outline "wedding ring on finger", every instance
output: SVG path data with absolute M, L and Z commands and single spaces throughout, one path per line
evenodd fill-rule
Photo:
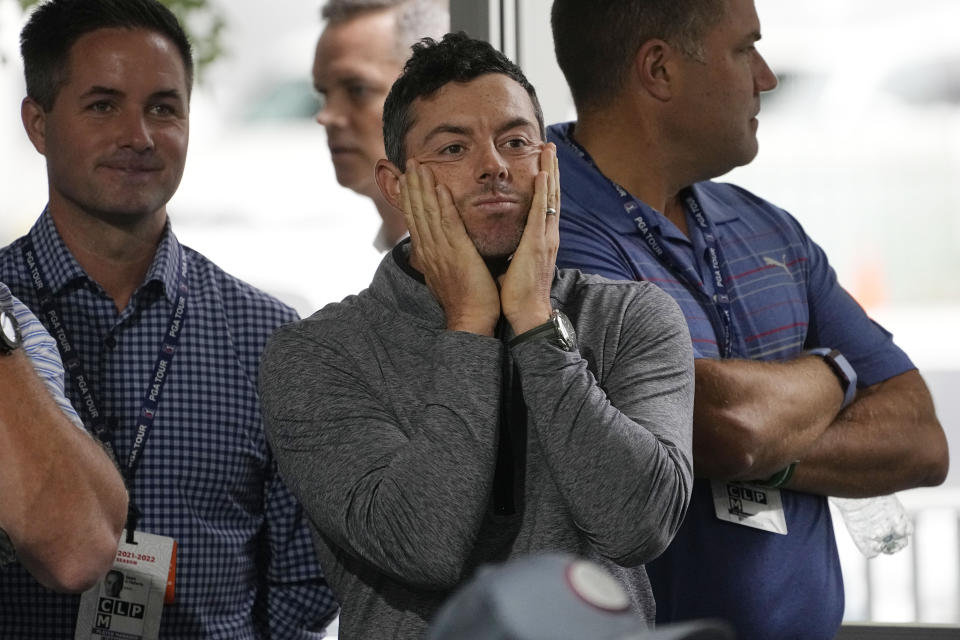
M 557 214 L 557 210 L 556 209 L 552 207 L 547 207 L 545 213 L 548 216 L 556 215 Z

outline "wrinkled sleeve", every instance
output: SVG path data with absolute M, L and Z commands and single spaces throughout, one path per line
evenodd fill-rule
M 625 567 L 648 562 L 662 552 L 678 530 L 690 500 L 692 484 L 692 457 L 693 359 L 688 330 L 678 306 L 668 295 L 648 283 L 609 283 L 629 293 L 616 304 L 604 303 L 604 313 L 592 313 L 577 323 L 577 332 L 591 343 L 603 343 L 603 372 L 599 382 L 581 352 L 567 353 L 545 340 L 523 342 L 514 348 L 532 426 L 543 449 L 554 478 L 578 527 L 601 555 Z
M 312 524 L 333 544 L 392 578 L 420 589 L 450 589 L 462 579 L 481 523 L 493 477 L 502 346 L 494 339 L 458 332 L 442 332 L 429 350 L 431 374 L 418 381 L 384 381 L 375 357 L 357 334 L 357 323 L 328 322 L 308 334 L 300 324 L 280 330 L 269 342 L 261 367 L 261 385 L 266 426 L 283 477 L 303 505 Z M 427 402 L 401 418 L 385 403 L 385 384 L 424 385 Z
M 863 309 L 841 285 L 823 249 L 810 239 L 795 222 L 795 227 L 803 244 L 806 260 L 806 277 L 810 319 L 810 324 L 805 348 L 826 347 L 838 349 L 849 361 L 858 374 L 858 384 L 861 388 L 869 386 L 915 368 L 907 354 L 894 343 L 892 335 L 869 317 Z
M 64 367 L 54 339 L 46 330 L 32 312 L 15 297 L 11 296 L 15 315 L 20 326 L 24 351 L 29 358 L 35 371 L 46 387 L 51 396 L 66 416 L 77 426 L 82 428 L 83 424 L 76 411 L 65 395 L 64 380 Z
M 38 376 L 44 384 L 51 396 L 67 417 L 79 428 L 83 428 L 82 422 L 64 393 L 64 369 L 55 342 L 31 311 L 12 295 L 5 284 L 0 283 L 0 303 L 11 303 L 21 331 L 22 347 Z M 0 528 L 0 566 L 13 561 L 17 556 L 7 533 Z

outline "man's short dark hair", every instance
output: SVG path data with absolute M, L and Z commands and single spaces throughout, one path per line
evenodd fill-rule
M 185 69 L 188 92 L 192 87 L 194 69 L 190 43 L 178 20 L 170 10 L 156 0 L 48 0 L 35 9 L 21 33 L 20 39 L 21 53 L 24 63 L 27 95 L 41 105 L 46 112 L 51 110 L 61 87 L 68 81 L 68 59 L 70 50 L 79 38 L 88 33 L 101 29 L 142 29 L 155 32 L 169 39 L 178 49 Z
M 617 96 L 637 52 L 644 43 L 652 39 L 661 39 L 693 58 L 702 59 L 702 41 L 708 29 L 717 23 L 725 13 L 727 0 L 553 0 L 551 22 L 557 61 L 565 77 L 578 110 L 585 110 L 602 105 Z
M 439 42 L 426 37 L 412 47 L 413 53 L 406 63 L 402 74 L 393 85 L 385 101 L 383 113 L 384 143 L 388 160 L 403 172 L 406 161 L 405 136 L 413 124 L 411 106 L 416 99 L 430 96 L 444 86 L 452 82 L 467 83 L 483 75 L 494 73 L 504 74 L 522 86 L 527 92 L 533 105 L 541 135 L 545 138 L 542 111 L 534 89 L 519 67 L 485 41 L 472 39 L 462 32 L 446 34 Z

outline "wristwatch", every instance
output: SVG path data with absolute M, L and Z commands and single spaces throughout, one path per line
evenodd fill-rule
M 0 304 L 0 355 L 6 355 L 11 353 L 21 345 L 21 339 L 20 326 L 14 314 L 12 302 L 8 301 Z
M 850 363 L 837 349 L 832 349 L 824 347 L 807 350 L 805 353 L 809 355 L 821 356 L 839 380 L 844 396 L 843 403 L 841 409 L 844 409 L 852 403 L 856 395 L 858 378 L 856 372 Z
M 510 348 L 529 340 L 542 337 L 549 340 L 562 349 L 569 352 L 575 351 L 577 347 L 575 330 L 572 324 L 564 313 L 555 309 L 551 311 L 550 319 L 545 323 L 537 326 L 513 338 L 509 344 Z

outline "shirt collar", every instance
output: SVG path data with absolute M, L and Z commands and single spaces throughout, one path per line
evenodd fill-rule
M 56 227 L 47 209 L 29 232 L 30 237 L 34 245 L 38 259 L 43 266 L 46 279 L 51 291 L 56 295 L 76 280 L 88 281 L 99 287 L 86 273 L 66 246 Z M 134 294 L 135 298 L 150 283 L 157 282 L 163 287 L 164 295 L 171 304 L 176 304 L 178 276 L 180 260 L 185 258 L 182 248 L 172 231 L 169 220 L 167 220 L 154 258 L 143 281 Z
M 572 139 L 572 131 L 575 123 L 569 122 L 553 125 L 548 128 L 548 139 L 556 144 L 558 157 L 561 167 L 560 181 L 562 200 L 576 203 L 579 207 L 600 217 L 617 233 L 628 234 L 636 233 L 636 227 L 632 219 L 625 215 L 619 194 L 611 181 L 599 171 L 581 146 Z M 643 202 L 637 201 L 640 206 L 646 206 Z
M 739 207 L 723 201 L 714 195 L 722 192 L 716 189 L 716 183 L 710 181 L 706 181 L 694 184 L 691 188 L 700 205 L 704 212 L 708 214 L 710 220 L 715 224 L 722 224 L 739 219 Z
M 445 326 L 445 316 L 442 309 L 426 285 L 423 274 L 412 268 L 409 263 L 410 241 L 409 237 L 399 242 L 383 259 L 369 288 L 371 295 L 408 316 L 413 322 L 430 328 L 441 329 Z
M 172 231 L 169 218 L 165 224 L 159 245 L 153 261 L 139 290 L 151 282 L 160 282 L 163 287 L 165 296 L 170 304 L 175 304 L 178 296 L 178 276 L 181 266 L 181 260 L 186 260 L 185 252 Z

